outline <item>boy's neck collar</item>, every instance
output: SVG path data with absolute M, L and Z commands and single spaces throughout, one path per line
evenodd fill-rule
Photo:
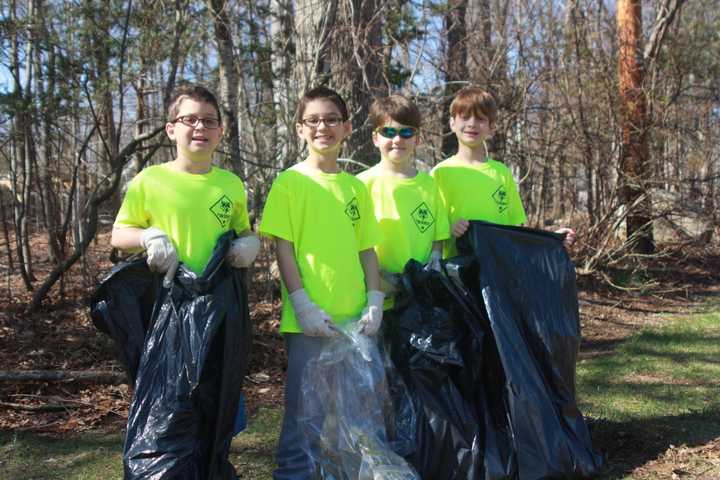
M 414 166 L 410 164 L 402 165 L 398 165 L 394 164 L 388 160 L 382 159 L 378 165 L 378 168 L 387 175 L 399 178 L 413 178 L 417 175 L 418 171 Z
M 191 160 L 180 156 L 167 163 L 170 168 L 177 171 L 193 174 L 208 174 L 212 169 L 212 158 L 205 160 Z
M 489 157 L 487 150 L 484 144 L 481 145 L 475 148 L 471 148 L 467 146 L 460 144 L 458 151 L 455 157 L 460 160 L 469 163 L 482 163 L 486 162 Z
M 308 168 L 330 174 L 339 173 L 340 171 L 337 160 L 337 156 L 335 155 L 324 156 L 312 153 L 303 162 Z

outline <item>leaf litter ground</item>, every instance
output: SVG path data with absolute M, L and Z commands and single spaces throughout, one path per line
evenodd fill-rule
M 640 280 L 634 280 L 627 270 L 608 270 L 602 275 L 585 275 L 578 278 L 580 308 L 583 336 L 580 359 L 611 354 L 624 339 L 646 327 L 658 327 L 668 316 L 689 314 L 720 297 L 720 248 L 716 245 L 686 245 L 666 245 L 659 256 L 643 260 Z M 33 295 L 26 291 L 18 274 L 5 273 L 4 284 L 0 284 L 0 299 L 5 306 L 0 312 L 0 370 L 122 370 L 114 358 L 111 342 L 92 327 L 87 306 L 87 298 L 103 274 L 110 268 L 107 231 L 98 237 L 84 263 L 76 265 L 64 278 L 62 290 L 56 284 L 40 312 L 30 315 L 23 312 Z M 53 437 L 82 432 L 120 433 L 124 428 L 132 392 L 127 386 L 68 382 L 6 382 L 0 390 L 0 431 L 26 431 Z M 607 456 L 609 478 L 632 473 L 633 478 L 697 478 L 689 466 L 699 457 L 720 463 L 720 437 L 693 447 L 668 445 L 661 431 L 629 432 L 615 431 L 598 419 L 589 418 L 596 448 Z M 250 371 L 245 382 L 248 413 L 251 417 L 262 407 L 281 408 L 286 357 L 278 330 L 280 307 L 279 292 L 266 256 L 261 259 L 252 271 L 250 302 L 254 334 Z M 34 258 L 37 278 L 44 278 L 49 270 L 49 262 Z M 39 258 L 47 249 L 39 237 L 33 239 L 33 250 Z M 619 288 L 609 286 L 607 276 Z

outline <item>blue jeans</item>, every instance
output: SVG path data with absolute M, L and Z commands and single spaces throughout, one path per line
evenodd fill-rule
M 285 333 L 284 337 L 288 360 L 285 389 L 285 406 L 283 422 L 276 455 L 277 468 L 273 473 L 273 480 L 308 480 L 313 478 L 315 470 L 312 460 L 307 453 L 308 448 L 306 439 L 300 430 L 297 420 L 301 399 L 301 382 L 305 367 L 312 359 L 317 358 L 328 340 L 326 337 L 313 337 L 298 333 Z
M 244 393 L 241 393 L 238 405 L 238 409 L 235 420 L 233 431 L 233 436 L 237 435 L 245 429 L 247 425 L 246 416 L 246 409 Z

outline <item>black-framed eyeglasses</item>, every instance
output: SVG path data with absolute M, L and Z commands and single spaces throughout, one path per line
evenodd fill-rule
M 301 119 L 301 123 L 310 128 L 315 128 L 319 127 L 322 122 L 328 127 L 335 127 L 341 124 L 344 120 L 340 117 L 329 117 L 325 118 L 315 117 Z
M 395 136 L 399 136 L 404 139 L 409 139 L 413 137 L 417 134 L 417 129 L 410 127 L 404 127 L 398 128 L 397 127 L 385 127 L 378 127 L 374 132 L 384 137 L 390 139 L 394 138 Z
M 216 118 L 203 118 L 193 115 L 178 116 L 172 123 L 179 122 L 188 127 L 197 128 L 201 122 L 204 128 L 212 130 L 220 127 L 220 120 Z

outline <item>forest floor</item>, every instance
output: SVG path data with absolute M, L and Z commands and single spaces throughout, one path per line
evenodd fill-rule
M 647 329 L 661 328 L 668 319 L 702 312 L 712 305 L 720 311 L 720 247 L 715 244 L 701 245 L 686 243 L 663 246 L 659 254 L 635 264 L 633 269 L 608 269 L 601 275 L 585 275 L 578 278 L 580 311 L 583 334 L 579 364 L 615 354 L 627 339 Z M 107 231 L 98 237 L 84 263 L 76 265 L 65 279 L 61 290 L 56 286 L 40 312 L 29 314 L 23 313 L 33 294 L 25 289 L 19 275 L 6 272 L 0 290 L 0 370 L 122 370 L 114 357 L 111 341 L 94 329 L 90 319 L 86 300 L 101 277 L 110 267 Z M 67 381 L 63 382 L 5 382 L 0 389 L 0 443 L 7 440 L 9 434 L 30 434 L 52 439 L 121 433 L 125 427 L 131 391 L 127 385 L 111 385 Z M 627 432 L 627 426 L 616 426 L 604 415 L 590 413 L 589 420 L 595 448 L 605 456 L 607 465 L 605 478 L 704 478 L 702 474 L 687 469 L 688 459 L 700 458 L 720 466 L 720 426 L 709 432 L 702 444 L 684 445 L 674 443 L 650 422 L 642 425 L 651 430 Z M 269 267 L 261 261 L 254 269 L 250 300 L 254 332 L 250 371 L 245 383 L 248 415 L 252 419 L 261 409 L 282 407 L 285 356 L 281 337 L 277 332 L 280 304 L 277 286 L 269 274 Z M 38 238 L 33 245 L 34 254 L 41 258 L 47 250 Z M 38 279 L 47 275 L 40 258 L 35 258 Z M 720 411 L 709 412 L 712 421 L 720 419 Z M 0 474 L 4 464 L 0 454 Z

